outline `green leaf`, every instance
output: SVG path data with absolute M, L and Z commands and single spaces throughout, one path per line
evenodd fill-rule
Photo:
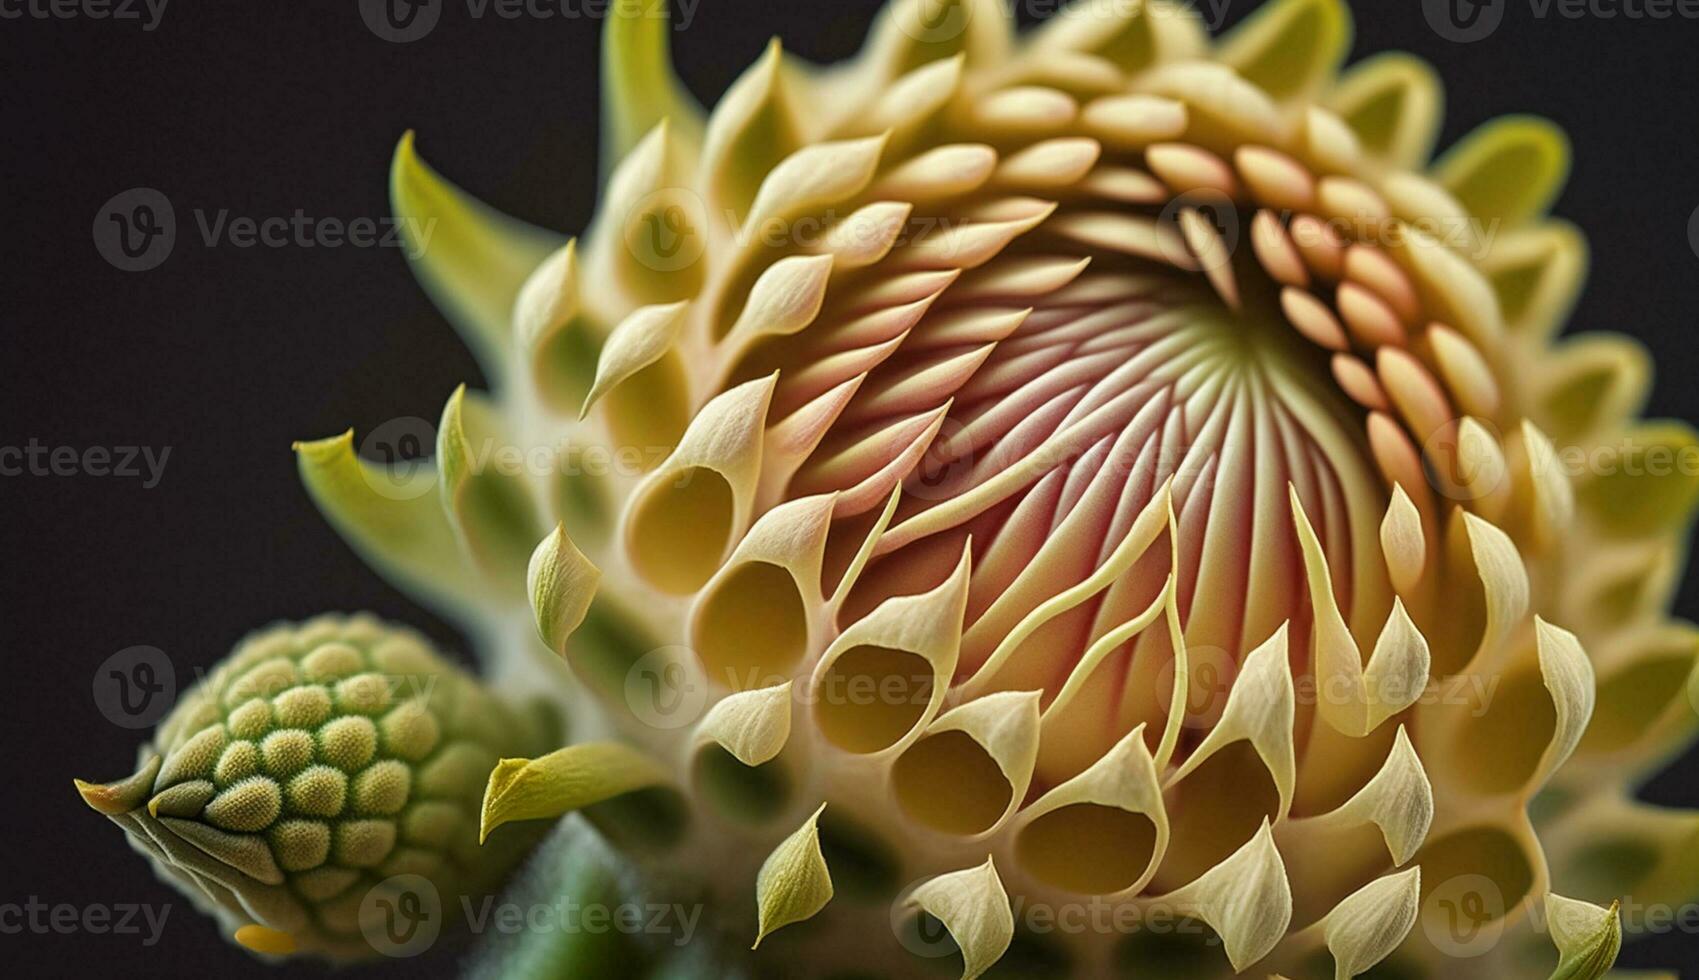
M 531 272 L 563 244 L 565 237 L 508 217 L 480 202 L 429 167 L 416 152 L 411 130 L 401 138 L 393 158 L 390 181 L 392 209 L 400 223 L 409 261 L 420 282 L 476 355 L 487 377 L 496 382 L 509 365 L 508 349 L 512 343 L 512 322 L 516 299 Z

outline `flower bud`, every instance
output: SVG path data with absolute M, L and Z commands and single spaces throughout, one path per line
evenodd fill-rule
M 157 870 L 223 923 L 238 942 L 267 955 L 305 952 L 350 959 L 373 953 L 371 897 L 399 875 L 422 877 L 440 899 L 482 893 L 504 873 L 524 841 L 509 841 L 492 852 L 479 849 L 478 811 L 488 773 L 502 756 L 528 753 L 543 735 L 541 721 L 521 715 L 441 656 L 418 633 L 361 615 L 324 615 L 301 624 L 279 624 L 249 636 L 163 720 L 135 775 L 107 785 L 77 782 L 85 801 L 125 829 L 133 846 L 151 858 Z

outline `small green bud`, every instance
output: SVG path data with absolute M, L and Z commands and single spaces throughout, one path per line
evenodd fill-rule
M 491 768 L 500 757 L 533 754 L 541 745 L 540 726 L 483 690 L 475 679 L 439 657 L 419 635 L 366 616 L 323 616 L 300 625 L 282 624 L 248 637 L 164 719 L 136 775 L 104 786 L 77 782 L 86 802 L 126 829 L 132 844 L 207 911 L 217 915 L 237 941 L 261 954 L 315 953 L 336 958 L 364 957 L 375 951 L 361 929 L 364 898 L 394 875 L 423 875 L 441 896 L 481 895 L 505 872 L 525 844 L 478 849 L 478 806 Z

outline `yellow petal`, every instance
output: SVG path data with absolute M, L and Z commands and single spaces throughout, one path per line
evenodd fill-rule
M 667 770 L 647 756 L 621 743 L 590 742 L 572 745 L 536 759 L 502 759 L 492 771 L 483 799 L 480 821 L 480 842 L 484 841 L 495 828 L 516 820 L 549 819 L 635 790 L 667 782 Z
M 1283 819 L 1290 810 L 1296 778 L 1296 764 L 1293 737 L 1296 697 L 1288 656 L 1288 626 L 1283 624 L 1272 636 L 1246 656 L 1228 694 L 1227 703 L 1218 721 L 1188 758 L 1165 782 L 1166 788 L 1177 785 L 1223 747 L 1242 739 L 1250 743 L 1268 770 L 1281 797 L 1277 819 Z
M 558 654 L 564 656 L 568 637 L 584 620 L 601 579 L 601 571 L 582 554 L 567 535 L 563 526 L 557 526 L 556 531 L 540 543 L 530 559 L 527 576 L 527 587 L 532 609 L 539 634 L 547 645 Z
M 1053 886 L 1080 893 L 1135 895 L 1150 882 L 1166 853 L 1170 830 L 1156 764 L 1144 740 L 1144 725 L 1139 725 L 1086 770 L 1044 794 L 1017 816 L 1016 850 L 1024 871 Z M 1137 846 L 1146 843 L 1137 833 L 1143 825 L 1128 815 L 1149 823 L 1148 856 Z
M 1164 904 L 1193 910 L 1219 934 L 1234 970 L 1240 972 L 1267 955 L 1285 935 L 1292 915 L 1292 895 L 1281 856 L 1275 845 L 1269 823 L 1265 820 L 1259 832 L 1235 853 L 1191 883 L 1163 897 Z
M 833 884 L 820 847 L 818 821 L 825 808 L 823 803 L 806 822 L 777 846 L 765 860 L 757 876 L 756 897 L 758 916 L 758 935 L 752 948 L 758 948 L 762 939 L 783 926 L 810 918 L 823 909 L 833 896 Z
M 1350 67 L 1327 98 L 1328 104 L 1352 128 L 1364 150 L 1391 167 L 1418 168 L 1426 163 L 1436 141 L 1442 120 L 1443 94 L 1437 73 L 1426 62 L 1407 54 L 1395 52 L 1373 56 Z
M 1590 660 L 1573 634 L 1536 617 L 1535 621 L 1540 669 L 1545 685 L 1551 696 L 1556 714 L 1555 730 L 1542 758 L 1533 784 L 1539 786 L 1569 758 L 1590 723 L 1596 696 L 1594 673 Z
M 1433 792 L 1421 761 L 1404 727 L 1400 726 L 1393 746 L 1380 770 L 1348 800 L 1331 812 L 1288 822 L 1282 825 L 1282 840 L 1288 835 L 1305 843 L 1325 841 L 1332 835 L 1371 822 L 1380 830 L 1394 865 L 1401 866 L 1410 860 L 1425 841 L 1434 816 L 1435 806 Z
M 1329 83 L 1349 50 L 1353 29 L 1351 13 L 1342 0 L 1279 0 L 1261 5 L 1254 14 L 1230 33 L 1221 44 L 1218 56 L 1242 76 L 1278 98 L 1295 99 L 1309 96 Z
M 913 818 L 937 830 L 966 837 L 990 832 L 1009 816 L 1026 796 L 1039 750 L 1039 691 L 1004 691 L 971 700 L 945 713 L 928 727 L 923 737 L 898 758 L 892 772 L 892 788 L 900 806 Z
M 697 741 L 711 741 L 723 747 L 745 766 L 759 766 L 778 756 L 789 738 L 791 723 L 792 683 L 788 681 L 771 687 L 733 693 L 720 700 L 706 714 L 697 729 Z
M 626 549 L 638 573 L 662 591 L 684 595 L 699 589 L 719 567 L 733 543 L 747 530 L 761 469 L 764 428 L 776 375 L 744 383 L 715 397 L 700 410 L 669 457 L 632 492 L 625 518 L 624 537 Z
M 1366 972 L 1395 950 L 1409 934 L 1416 921 L 1420 905 L 1420 870 L 1413 867 L 1405 871 L 1374 880 L 1341 901 L 1325 918 L 1323 927 L 1327 945 L 1334 958 L 1337 980 L 1347 980 Z
M 1568 175 L 1570 163 L 1569 143 L 1562 130 L 1547 120 L 1530 116 L 1511 116 L 1489 121 L 1467 136 L 1436 165 L 1435 174 L 1471 212 L 1482 218 L 1514 224 L 1541 215 L 1560 191 Z
M 639 307 L 611 330 L 596 363 L 595 379 L 578 414 L 581 419 L 587 416 L 592 406 L 607 392 L 663 357 L 674 345 L 684 324 L 689 303 L 683 301 L 671 304 Z
M 962 952 L 964 960 L 963 980 L 972 980 L 985 972 L 1001 958 L 1013 940 L 1014 924 L 1010 901 L 995 868 L 993 859 L 989 856 L 983 865 L 937 876 L 920 884 L 907 895 L 906 903 L 923 910 L 942 922 Z
M 937 587 L 920 595 L 890 597 L 844 630 L 819 659 L 810 682 L 816 723 L 827 741 L 850 753 L 871 754 L 897 749 L 912 741 L 940 710 L 955 672 L 967 602 L 971 552 L 966 546 L 953 573 Z

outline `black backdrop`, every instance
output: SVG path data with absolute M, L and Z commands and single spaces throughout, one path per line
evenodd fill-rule
M 146 870 L 115 829 L 78 802 L 69 777 L 113 777 L 131 760 L 137 735 L 106 723 L 89 695 L 95 667 L 116 650 L 140 643 L 164 648 L 181 669 L 214 661 L 241 632 L 274 618 L 361 607 L 418 624 L 452 647 L 459 638 L 366 570 L 317 515 L 296 482 L 289 443 L 413 414 L 432 419 L 457 382 L 480 383 L 477 369 L 392 249 L 203 246 L 190 213 L 354 219 L 386 216 L 386 169 L 398 134 L 415 127 L 423 153 L 444 173 L 501 209 L 566 233 L 582 229 L 595 197 L 599 21 L 473 18 L 468 3 L 450 0 L 434 32 L 412 45 L 386 43 L 365 28 L 354 3 L 171 1 L 153 31 L 131 20 L 0 18 L 0 140 L 5 144 L 0 274 L 0 445 L 172 447 L 157 487 L 134 478 L 0 477 L 1 655 L 0 902 L 175 904 L 157 947 L 117 935 L 0 935 L 0 963 L 36 975 L 106 970 L 138 975 L 214 975 L 255 968 Z M 1476 44 L 1450 43 L 1431 30 L 1416 0 L 1356 0 L 1358 54 L 1399 47 L 1426 56 L 1449 82 L 1444 143 L 1501 112 L 1533 111 L 1556 119 L 1575 139 L 1575 174 L 1556 210 L 1586 228 L 1594 248 L 1593 274 L 1574 324 L 1630 332 L 1651 345 L 1660 373 L 1652 413 L 1699 419 L 1694 313 L 1699 307 L 1699 243 L 1689 242 L 1689 219 L 1699 199 L 1699 93 L 1693 68 L 1699 21 L 1535 17 L 1536 4 L 1510 0 L 1498 31 Z M 703 0 L 674 45 L 683 76 L 705 101 L 720 94 L 773 34 L 816 61 L 847 56 L 858 47 L 878 0 Z M 120 273 L 95 251 L 90 225 L 106 200 L 132 187 L 155 187 L 176 205 L 180 241 L 167 262 L 146 273 Z M 1699 759 L 1691 756 L 1646 791 L 1657 802 L 1699 806 Z M 1699 961 L 1699 939 L 1673 935 L 1629 949 L 1624 962 Z M 452 970 L 442 959 L 361 968 L 356 974 Z M 1699 586 L 1690 574 L 1679 607 L 1699 614 Z M 1255 5 L 1231 0 L 1228 24 Z

